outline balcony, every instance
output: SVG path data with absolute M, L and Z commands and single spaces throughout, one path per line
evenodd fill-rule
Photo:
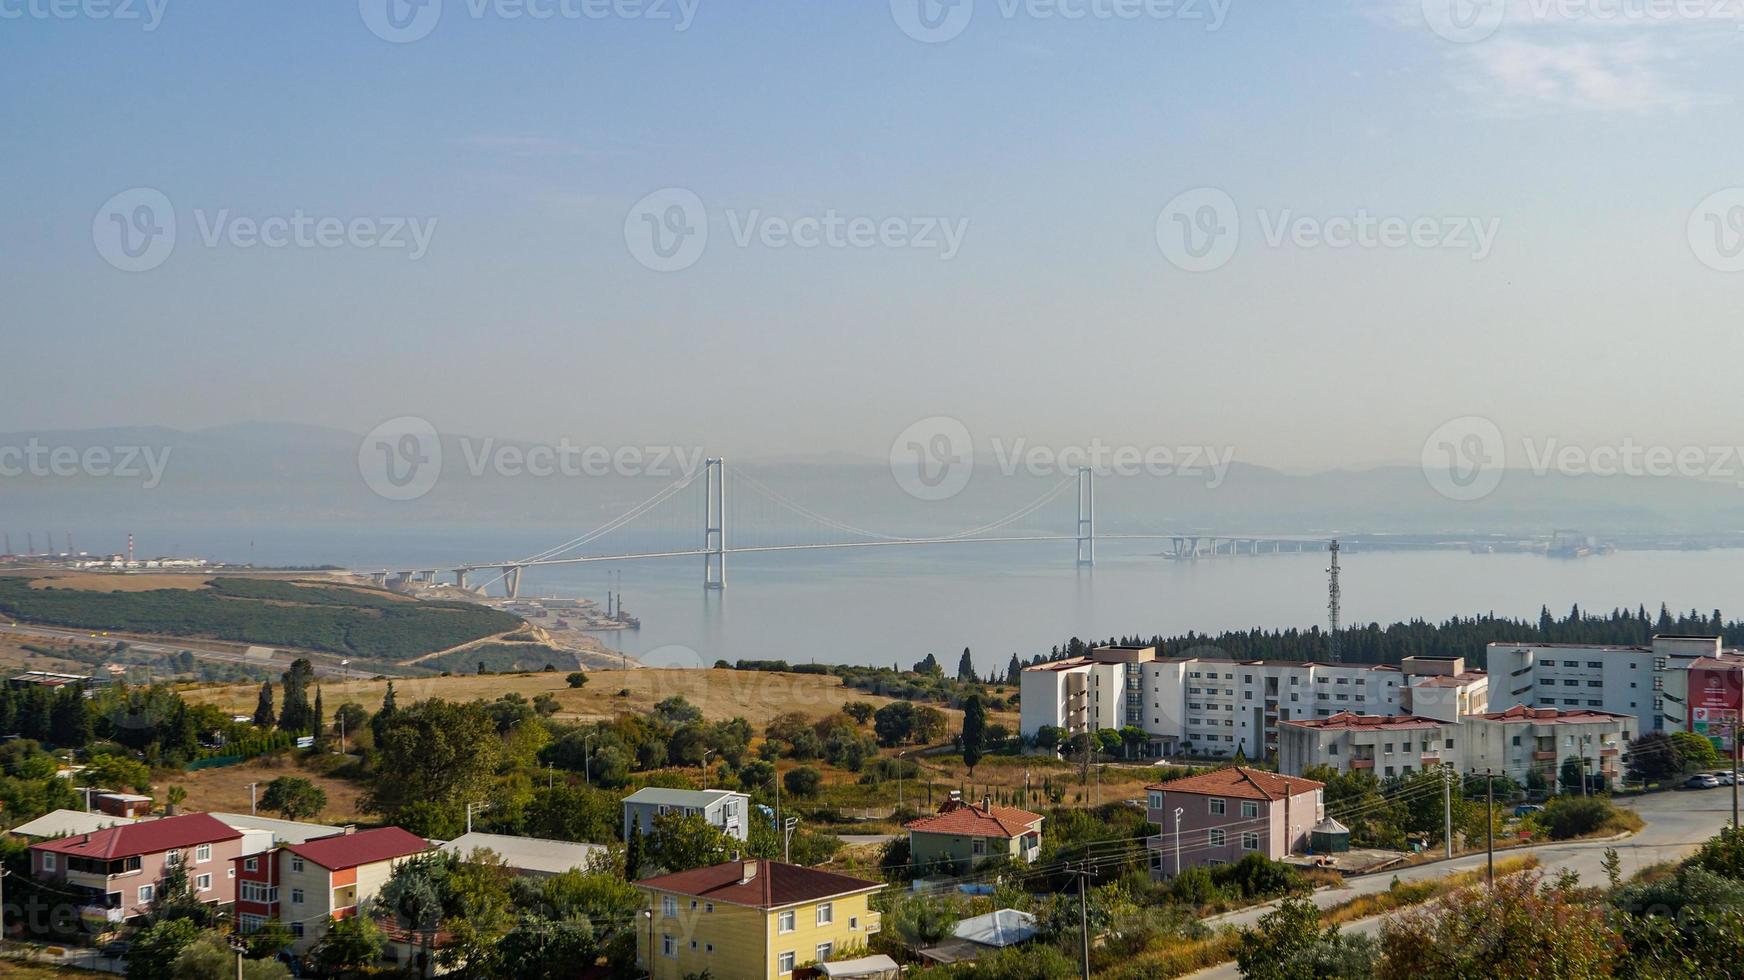
M 881 930 L 881 914 L 877 912 L 868 912 L 865 917 L 865 925 L 863 931 L 868 936 L 878 934 Z
M 1548 751 L 1533 751 L 1532 756 L 1533 761 L 1554 761 L 1558 758 L 1555 750 Z
M 87 905 L 78 907 L 78 915 L 82 922 L 94 927 L 93 931 L 99 932 L 107 931 L 107 927 L 117 925 L 124 921 L 124 910 L 120 908 L 111 908 L 101 905 Z
M 1374 758 L 1353 758 L 1350 761 L 1350 769 L 1367 769 L 1372 770 L 1376 764 Z
M 88 888 L 98 892 L 109 892 L 109 876 L 101 873 L 68 869 L 65 873 L 66 883 L 71 886 Z
M 1599 750 L 1599 755 L 1603 757 L 1618 756 L 1620 751 L 1618 747 L 1604 747 Z

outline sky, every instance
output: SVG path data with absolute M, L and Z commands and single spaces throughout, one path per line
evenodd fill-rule
M 917 419 L 959 419 L 976 440 L 1232 447 L 1242 462 L 1305 469 L 1415 460 L 1438 426 L 1476 416 L 1524 438 L 1682 445 L 1736 442 L 1741 405 L 1729 369 L 1744 356 L 1740 65 L 1744 4 L 1725 0 L 1335 0 L 1292 4 L 1251 0 L 868 0 L 858 3 L 696 0 L 360 0 L 247 2 L 0 0 L 0 298 L 0 431 L 287 420 L 364 432 L 386 419 L 414 415 L 443 431 L 611 445 L 671 442 L 737 456 L 883 455 Z M 256 239 L 276 223 L 306 230 L 269 248 Z

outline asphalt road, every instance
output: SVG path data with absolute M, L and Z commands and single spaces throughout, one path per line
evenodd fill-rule
M 1564 869 L 1576 871 L 1586 884 L 1604 883 L 1602 860 L 1606 848 L 1617 849 L 1625 879 L 1643 867 L 1683 858 L 1721 830 L 1731 819 L 1733 786 L 1710 789 L 1663 792 L 1617 801 L 1619 805 L 1635 809 L 1647 824 L 1641 832 L 1620 841 L 1556 844 L 1498 852 L 1498 858 L 1530 853 L 1539 857 L 1541 870 L 1551 873 Z M 1386 891 L 1395 875 L 1383 872 L 1352 880 L 1345 888 L 1315 892 L 1311 900 L 1324 909 L 1355 897 Z M 1484 868 L 1486 856 L 1478 854 L 1401 870 L 1395 876 L 1405 882 L 1437 878 L 1459 871 Z M 1206 919 L 1206 925 L 1252 925 L 1273 907 L 1266 905 Z M 1190 980 L 1237 980 L 1241 976 L 1233 962 L 1192 974 Z M 1386 916 L 1377 916 L 1344 925 L 1343 931 L 1377 936 Z
M 264 659 L 230 651 L 217 650 L 181 643 L 170 644 L 133 638 L 122 634 L 0 623 L 0 633 L 40 638 L 80 641 L 125 642 L 132 648 L 141 652 L 159 654 L 174 654 L 186 650 L 194 654 L 197 658 L 219 662 L 288 668 L 291 659 L 280 657 Z M 316 676 L 349 679 L 370 679 L 379 675 L 377 671 L 344 668 L 313 661 Z

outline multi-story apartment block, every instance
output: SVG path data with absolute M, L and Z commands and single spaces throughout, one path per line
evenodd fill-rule
M 1649 646 L 1620 646 L 1565 644 L 1490 644 L 1487 649 L 1489 670 L 1497 688 L 1491 699 L 1505 705 L 1519 704 L 1564 710 L 1591 709 L 1635 717 L 1642 731 L 1688 731 L 1693 720 L 1688 705 L 1689 670 L 1700 660 L 1737 661 L 1739 653 L 1725 650 L 1719 637 L 1658 635 Z
M 299 954 L 308 952 L 326 932 L 329 921 L 352 916 L 380 891 L 399 862 L 430 849 L 427 840 L 398 827 L 387 827 L 285 845 L 265 853 L 235 857 L 236 897 L 235 915 L 240 932 L 256 931 L 268 918 L 285 922 L 294 938 L 290 949 Z
M 1488 677 L 1483 671 L 1467 670 L 1462 659 L 1411 658 L 1402 666 L 1272 661 L 1238 661 L 1206 657 L 1161 658 L 1148 648 L 1096 648 L 1086 656 L 1028 667 L 1021 676 L 1021 730 L 1027 737 L 1050 725 L 1071 735 L 1105 728 L 1138 727 L 1150 735 L 1149 752 L 1164 755 L 1180 753 L 1193 756 L 1266 758 L 1277 749 L 1281 721 L 1329 717 L 1342 712 L 1389 715 L 1413 712 L 1441 718 L 1488 707 Z
M 243 848 L 243 834 L 208 815 L 201 813 L 134 822 L 34 844 L 30 846 L 32 878 L 73 896 L 83 918 L 114 924 L 146 913 L 167 872 L 179 864 L 185 868 L 194 895 L 203 902 L 223 905 L 233 902 L 236 890 L 230 862 Z
M 1563 760 L 1573 756 L 1582 760 L 1584 769 L 1593 776 L 1603 776 L 1609 785 L 1619 785 L 1623 775 L 1621 756 L 1628 743 L 1638 735 L 1637 719 L 1632 716 L 1589 709 L 1564 710 L 1517 705 L 1504 711 L 1471 716 L 1465 719 L 1464 772 L 1494 771 L 1524 782 L 1534 771 L 1552 785 L 1557 781 Z
M 1275 860 L 1282 859 L 1305 845 L 1312 830 L 1324 817 L 1324 783 L 1236 766 L 1147 786 L 1147 818 L 1161 833 L 1146 840 L 1153 877 L 1173 876 L 1181 869 L 1232 863 L 1254 852 Z
M 1389 716 L 1361 715 L 1347 712 L 1324 718 L 1285 721 L 1280 727 L 1279 772 L 1298 776 L 1311 767 L 1326 765 L 1340 772 L 1367 771 L 1381 778 L 1407 774 L 1448 764 L 1459 768 L 1463 761 L 1460 744 L 1463 729 L 1459 723 L 1408 715 Z

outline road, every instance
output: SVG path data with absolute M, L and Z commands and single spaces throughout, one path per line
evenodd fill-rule
M 158 654 L 174 654 L 186 650 L 198 658 L 219 662 L 288 668 L 290 661 L 279 657 L 267 658 L 179 643 L 170 644 L 111 633 L 0 623 L 0 633 L 39 638 L 87 642 L 94 639 L 109 642 L 125 642 L 131 648 L 140 652 Z M 312 661 L 317 676 L 350 679 L 373 679 L 380 672 L 341 667 Z
M 1604 883 L 1602 860 L 1606 848 L 1615 848 L 1620 856 L 1624 878 L 1649 865 L 1682 859 L 1726 826 L 1731 819 L 1732 786 L 1711 789 L 1662 792 L 1618 801 L 1619 805 L 1635 809 L 1647 824 L 1640 833 L 1616 842 L 1574 842 L 1498 852 L 1498 858 L 1530 853 L 1539 857 L 1542 870 L 1553 873 L 1564 868 L 1578 873 L 1585 884 Z M 1352 880 L 1346 888 L 1317 891 L 1311 899 L 1324 909 L 1359 896 L 1386 891 L 1395 875 L 1384 872 Z M 1395 876 L 1404 883 L 1441 877 L 1453 872 L 1484 868 L 1485 856 L 1481 854 L 1400 870 Z M 1273 907 L 1268 905 L 1208 918 L 1206 925 L 1250 926 Z M 1240 974 L 1233 962 L 1190 975 L 1190 980 L 1238 980 Z M 1343 925 L 1343 931 L 1377 936 L 1386 916 L 1377 916 Z

